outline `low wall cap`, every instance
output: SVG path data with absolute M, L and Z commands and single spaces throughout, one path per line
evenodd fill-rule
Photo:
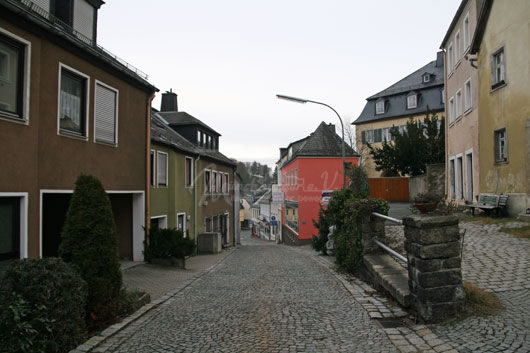
M 403 223 L 405 226 L 417 228 L 435 228 L 444 226 L 457 225 L 459 221 L 458 217 L 454 215 L 411 215 L 403 218 Z

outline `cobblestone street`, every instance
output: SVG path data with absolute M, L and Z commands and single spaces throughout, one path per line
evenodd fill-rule
M 110 339 L 101 349 L 114 352 L 398 352 L 382 329 L 376 324 L 340 281 L 329 270 L 300 251 L 250 238 L 246 235 L 240 248 L 211 271 L 201 277 Z

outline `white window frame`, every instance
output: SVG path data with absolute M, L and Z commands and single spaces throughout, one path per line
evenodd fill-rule
M 164 222 L 159 222 L 159 228 L 164 229 L 168 228 L 167 227 L 167 215 L 161 215 L 157 216 L 154 216 L 150 217 L 150 220 L 157 219 L 162 219 L 163 221 Z
M 376 102 L 376 115 L 384 114 L 385 112 L 385 101 L 383 100 Z
M 230 182 L 229 173 L 226 173 L 224 174 L 226 179 L 225 180 L 225 194 L 229 194 L 230 192 Z
M 417 94 L 411 94 L 407 96 L 407 109 L 413 109 L 417 108 L 418 104 L 417 103 Z M 412 99 L 413 98 L 415 99 Z
M 157 167 L 156 171 L 157 177 L 157 187 L 161 187 L 165 188 L 169 187 L 169 172 L 168 168 L 169 162 L 169 157 L 168 153 L 160 151 L 156 151 L 157 153 Z M 162 154 L 166 156 L 166 164 L 165 168 L 166 174 L 166 184 L 160 184 L 160 182 L 158 176 L 158 169 L 159 163 L 158 163 L 160 160 L 158 156 Z
M 151 176 L 150 185 L 152 187 L 156 187 L 157 176 L 156 159 L 156 150 L 151 149 L 150 152 L 150 156 L 152 163 L 153 167 L 151 171 L 150 169 L 150 178 Z M 151 168 L 151 165 L 148 167 Z
M 459 200 L 463 200 L 465 198 L 464 191 L 464 187 L 463 183 L 464 179 L 464 162 L 463 153 L 460 153 L 455 156 L 454 162 L 455 161 L 455 199 Z M 460 173 L 458 173 L 458 161 L 460 158 Z
M 464 54 L 468 50 L 471 44 L 471 30 L 469 18 L 469 13 L 468 11 L 463 21 L 464 41 Z
M 297 168 L 295 168 L 294 173 L 294 177 L 295 185 L 298 185 L 298 179 Z
M 463 104 L 462 89 L 458 89 L 455 96 L 456 107 L 455 105 L 455 116 L 456 120 L 460 118 L 462 116 L 463 110 L 462 112 L 463 107 L 462 102 Z
M 454 52 L 455 58 L 454 57 L 455 68 L 459 65 L 461 58 L 461 48 L 460 41 L 461 43 L 460 36 L 460 30 L 458 30 L 455 35 L 455 39 L 454 37 L 455 43 L 455 48 Z
M 447 53 L 448 69 L 447 76 L 449 77 L 451 74 L 453 70 L 454 66 L 454 55 L 453 42 L 449 43 Z
M 59 61 L 58 80 L 57 103 L 57 135 L 72 138 L 89 141 L 89 131 L 90 97 L 90 76 L 87 75 Z M 61 83 L 61 79 L 62 69 L 65 69 L 75 74 L 85 78 L 86 82 L 85 93 L 86 97 L 85 112 L 85 132 L 86 136 L 79 135 L 60 129 L 60 113 Z
M 449 170 L 448 174 L 449 176 L 448 180 L 449 196 L 451 200 L 455 200 L 456 198 L 456 190 L 457 192 L 456 183 L 456 161 L 455 156 L 453 156 L 449 158 Z M 451 167 L 452 165 L 452 169 L 451 171 Z M 453 183 L 450 182 L 453 181 Z M 450 179 L 453 178 L 452 180 Z
M 495 164 L 500 164 L 507 163 L 509 158 L 508 147 L 507 131 L 506 127 L 502 127 L 494 130 L 494 160 Z M 500 141 L 500 137 L 498 140 L 497 138 L 497 134 L 499 134 L 502 130 L 504 133 L 504 138 L 503 136 L 504 144 L 504 154 L 501 155 L 500 146 L 501 146 Z M 497 157 L 497 153 L 498 151 L 498 155 Z
M 491 56 L 491 75 L 492 73 L 491 82 L 491 86 L 492 90 L 496 90 L 498 88 L 503 87 L 506 83 L 506 57 L 504 47 L 502 47 L 495 51 Z M 502 56 L 502 61 L 499 67 L 498 63 L 497 65 L 496 59 L 500 53 Z M 501 76 L 499 80 L 497 80 L 497 68 L 500 67 L 500 74 Z
M 179 229 L 179 225 L 178 220 L 179 216 L 183 216 L 184 221 L 183 222 L 183 228 L 182 230 L 184 237 L 187 237 L 187 231 L 186 233 L 187 227 L 187 222 L 186 213 L 184 212 L 179 212 L 181 213 L 177 213 L 176 218 L 176 228 Z
M 117 147 L 118 145 L 118 128 L 119 106 L 119 90 L 103 82 L 96 79 L 94 86 L 95 87 L 94 94 L 94 143 L 100 143 L 105 145 Z M 96 115 L 97 93 L 97 85 L 100 85 L 106 88 L 115 92 L 116 94 L 115 118 L 114 143 L 98 140 L 96 134 L 96 122 L 97 118 Z
M 473 196 L 475 191 L 474 180 L 473 180 L 475 172 L 474 173 L 473 167 L 474 161 L 473 148 L 472 148 L 465 151 L 465 159 L 464 157 L 465 163 L 465 180 L 466 186 L 464 194 L 464 198 L 469 201 L 473 201 Z M 470 166 L 468 166 L 468 156 L 471 155 L 471 158 L 472 162 Z M 470 167 L 471 171 L 471 179 L 468 172 Z M 469 199 L 468 191 L 470 191 L 471 195 Z
M 0 119 L 20 124 L 29 125 L 30 117 L 30 97 L 31 75 L 31 42 L 23 38 L 0 27 L 0 34 L 10 38 L 15 41 L 19 42 L 25 46 L 24 55 L 24 66 L 22 69 L 24 74 L 22 85 L 23 83 L 22 95 L 23 93 L 22 102 L 22 108 L 21 117 L 15 117 L 10 114 L 4 113 L 0 113 Z
M 423 83 L 429 83 L 430 81 L 430 74 L 424 74 L 423 77 Z
M 194 180 L 195 176 L 195 173 L 193 159 L 192 157 L 185 156 L 184 180 L 186 189 L 187 188 L 193 188 L 195 184 Z M 189 160 L 192 162 L 190 163 L 191 169 L 190 183 L 189 186 L 186 182 L 187 176 L 188 178 L 187 171 L 187 161 Z
M 213 174 L 211 169 L 205 169 L 204 172 L 204 185 L 205 189 L 204 190 L 204 194 L 209 195 L 213 194 L 212 193 L 212 178 Z M 209 179 L 210 177 L 208 184 L 209 191 L 207 188 L 206 177 L 207 172 L 209 175 Z
M 455 100 L 453 95 L 449 100 L 449 108 L 448 112 L 449 118 L 449 122 L 451 123 L 455 121 Z
M 464 114 L 472 109 L 472 90 L 471 77 L 465 81 L 464 86 Z M 468 91 L 468 86 L 469 88 L 469 94 Z

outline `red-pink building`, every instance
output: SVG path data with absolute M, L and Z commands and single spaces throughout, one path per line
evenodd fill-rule
M 284 195 L 284 202 L 282 208 L 282 238 L 285 243 L 298 245 L 310 243 L 313 235 L 318 235 L 318 231 L 313 224 L 313 219 L 317 220 L 321 204 L 326 201 L 334 190 L 340 190 L 343 186 L 342 145 L 342 139 L 336 134 L 334 125 L 322 122 L 312 134 L 300 140 L 290 143 L 287 148 L 280 148 L 280 159 L 278 166 L 281 176 L 282 191 Z M 346 162 L 358 165 L 358 155 L 349 145 L 345 143 L 346 157 Z

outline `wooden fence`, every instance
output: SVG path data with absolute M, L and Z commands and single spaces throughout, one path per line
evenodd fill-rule
M 378 198 L 386 200 L 390 202 L 409 202 L 409 177 L 389 177 L 387 178 L 368 178 L 369 193 L 371 197 Z

